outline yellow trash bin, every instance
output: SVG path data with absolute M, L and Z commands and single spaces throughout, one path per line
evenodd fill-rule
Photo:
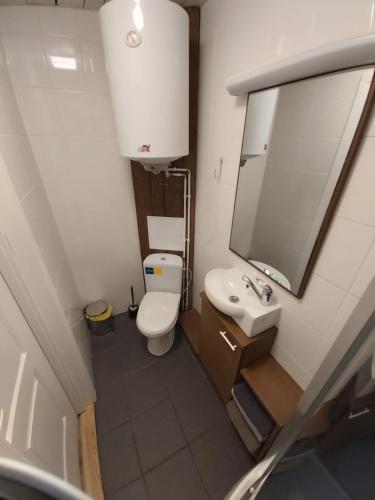
M 108 302 L 104 300 L 98 300 L 88 305 L 84 308 L 84 312 L 85 316 L 89 329 L 93 335 L 105 335 L 115 329 L 115 326 L 113 318 L 113 310 L 112 305 Z

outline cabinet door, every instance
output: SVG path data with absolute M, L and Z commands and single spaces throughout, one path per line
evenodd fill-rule
M 230 332 L 226 331 L 219 318 L 216 316 L 215 311 L 210 305 L 203 301 L 201 318 L 202 324 L 202 328 L 199 346 L 199 357 L 213 383 L 221 398 L 224 402 L 228 402 L 231 398 L 231 390 L 235 382 L 239 368 L 241 356 L 241 347 L 237 345 L 235 339 L 231 336 Z
M 255 155 L 262 155 L 266 154 L 269 148 L 273 125 L 277 107 L 279 88 L 272 89 L 249 95 L 243 144 L 241 157 L 247 159 Z

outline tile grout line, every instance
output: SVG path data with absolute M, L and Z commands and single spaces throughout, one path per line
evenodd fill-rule
M 215 426 L 210 426 L 210 428 L 204 431 L 190 441 L 184 430 L 179 418 L 172 398 L 171 398 L 170 402 L 176 417 L 177 421 L 182 432 L 185 438 L 187 443 L 186 447 L 188 450 L 191 459 L 195 469 L 199 477 L 204 490 L 208 498 L 209 499 L 213 500 L 207 488 L 202 475 L 199 467 L 195 460 L 191 447 L 191 444 L 195 442 L 212 430 Z M 197 365 L 197 369 L 201 375 L 202 369 L 199 360 L 189 345 L 188 346 L 187 350 L 193 358 L 193 362 Z M 170 396 L 170 392 L 167 387 L 167 391 Z M 207 384 L 207 379 L 203 381 Z
M 105 438 L 106 436 L 120 427 L 126 424 L 130 425 L 133 443 L 136 451 L 138 463 L 140 467 L 140 476 L 137 478 L 122 486 L 117 492 L 126 487 L 141 477 L 144 482 L 148 495 L 150 496 L 148 491 L 147 484 L 145 480 L 145 475 L 153 470 L 177 454 L 188 446 L 188 442 L 180 423 L 174 407 L 170 399 L 170 395 L 167 386 L 159 379 L 160 386 L 166 391 L 167 396 L 150 407 L 143 410 L 135 415 L 130 414 L 130 417 L 100 436 L 101 438 Z M 171 455 L 145 472 L 143 469 L 139 449 L 134 428 L 134 420 L 143 414 L 161 404 L 166 402 L 168 401 L 176 418 L 177 423 L 184 438 L 184 445 L 177 450 Z M 135 372 L 120 375 L 110 382 L 128 378 L 136 373 L 140 373 L 148 369 L 158 361 L 161 360 L 156 360 L 150 364 L 144 366 Z M 180 351 L 185 351 L 186 346 Z M 111 346 L 110 348 L 116 346 Z
M 205 492 L 207 495 L 208 499 L 214 500 L 210 494 L 204 480 L 199 467 L 198 466 L 196 462 L 190 446 L 190 443 L 188 446 L 188 450 L 192 461 L 197 472 L 203 487 Z
M 125 424 L 141 416 L 148 411 L 153 409 L 160 404 L 165 402 L 169 400 L 169 396 L 166 397 L 151 406 L 147 408 L 142 410 L 138 413 L 134 415 L 131 414 L 131 412 L 130 411 L 130 416 L 128 418 L 117 425 L 113 427 L 101 435 L 104 439 L 104 437 L 118 429 Z
M 161 359 L 154 359 L 156 360 L 152 360 L 148 363 L 140 368 L 138 368 L 132 371 L 124 373 L 115 377 L 112 379 L 107 381 L 107 383 L 112 383 L 120 379 L 121 378 L 126 378 L 139 373 L 144 370 L 156 365 L 160 364 L 162 361 Z M 101 352 L 94 354 L 93 355 L 93 359 L 97 358 L 97 356 L 101 357 L 100 355 L 108 353 L 110 350 L 114 350 L 119 346 L 113 345 L 105 349 Z M 184 351 L 186 349 L 185 347 L 180 351 Z M 175 351 L 173 352 L 177 352 L 179 351 Z M 120 341 L 123 342 L 125 341 Z
M 202 473 L 194 458 L 192 450 L 192 445 L 215 428 L 216 424 L 209 421 L 209 427 L 191 440 L 188 437 L 178 415 L 177 408 L 172 397 L 173 393 L 167 382 L 158 371 L 156 367 L 165 364 L 167 360 L 158 358 L 135 370 L 127 373 L 122 373 L 104 384 L 111 384 L 118 382 L 124 381 L 124 383 L 131 381 L 128 377 L 139 375 L 148 370 L 154 371 L 157 376 L 159 385 L 164 391 L 166 395 L 159 401 L 133 415 L 128 404 L 130 416 L 126 418 L 119 424 L 97 437 L 101 441 L 121 426 L 129 425 L 131 435 L 131 442 L 134 447 L 135 456 L 139 466 L 139 476 L 126 483 L 111 493 L 110 497 L 117 494 L 123 489 L 136 482 L 142 480 L 145 488 L 146 493 L 150 499 L 151 495 L 146 480 L 146 476 L 161 467 L 167 462 L 171 460 L 186 449 L 193 468 L 204 492 L 208 499 L 214 500 L 210 494 L 204 481 Z M 143 470 L 142 463 L 134 426 L 136 419 L 158 406 L 163 404 L 170 406 L 178 427 L 185 442 L 170 455 L 146 471 Z M 186 341 L 186 336 L 181 327 L 182 333 L 176 349 L 172 351 L 173 356 L 181 354 L 191 364 L 192 374 L 196 374 L 202 382 L 204 388 L 209 391 L 208 396 L 212 397 L 215 402 L 220 405 L 220 412 L 226 413 L 222 403 L 219 399 L 210 382 L 202 368 L 200 361 Z M 115 351 L 116 345 L 112 345 L 99 352 L 99 354 L 105 353 L 109 350 Z M 118 325 L 119 329 L 126 331 L 128 326 L 126 320 L 122 326 Z M 108 402 L 104 391 L 104 397 L 99 398 L 97 402 L 104 403 Z M 126 366 L 125 363 L 120 363 L 118 368 L 121 373 Z M 172 373 L 175 371 L 173 361 L 167 372 L 172 368 Z M 135 332 L 131 331 L 127 338 L 130 339 Z M 96 351 L 96 361 L 101 358 Z M 140 345 L 134 344 L 133 348 L 138 349 Z M 123 347 L 123 340 L 120 340 L 121 344 Z M 121 391 L 120 395 L 126 396 Z M 105 369 L 105 364 L 101 366 Z M 214 394 L 210 395 L 213 390 Z M 175 357 L 171 357 L 172 361 Z M 145 358 L 140 357 L 141 360 Z
M 173 452 L 170 456 L 164 459 L 160 462 L 157 464 L 153 466 L 145 472 L 142 473 L 142 476 L 145 476 L 157 469 L 159 467 L 167 462 L 173 458 L 177 455 L 182 451 L 188 447 L 188 444 L 185 444 L 185 445 L 181 447 L 177 450 Z
M 374 236 L 365 255 L 362 260 L 353 279 L 352 280 L 348 289 L 348 294 L 352 295 L 358 299 L 359 300 L 362 298 L 355 295 L 352 291 L 353 286 L 357 279 L 359 274 L 360 274 L 362 268 L 366 262 L 375 245 L 375 236 Z
M 133 442 L 135 449 L 140 471 L 140 478 L 141 476 L 144 482 L 145 482 L 144 477 L 144 473 L 142 467 L 142 463 L 141 461 L 139 449 L 135 433 L 132 419 L 130 419 L 130 425 L 132 436 Z

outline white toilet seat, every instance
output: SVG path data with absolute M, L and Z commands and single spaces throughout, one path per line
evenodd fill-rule
M 144 335 L 150 338 L 156 338 L 161 337 L 171 330 L 173 329 L 177 320 L 179 308 L 180 294 L 165 292 L 147 292 L 141 302 L 137 317 L 137 327 Z

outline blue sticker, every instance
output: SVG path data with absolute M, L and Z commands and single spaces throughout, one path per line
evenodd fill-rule
M 154 274 L 154 268 L 152 267 L 146 267 L 145 270 L 145 274 Z

